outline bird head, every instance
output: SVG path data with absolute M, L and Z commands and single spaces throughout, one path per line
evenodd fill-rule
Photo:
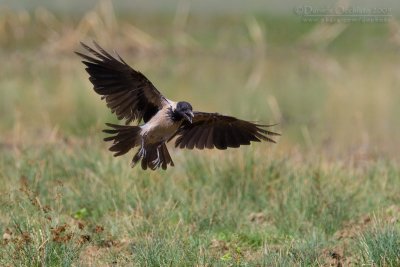
M 192 107 L 190 103 L 183 101 L 179 102 L 178 101 L 175 111 L 179 116 L 180 117 L 189 122 L 192 123 L 192 120 L 194 116 L 192 109 Z

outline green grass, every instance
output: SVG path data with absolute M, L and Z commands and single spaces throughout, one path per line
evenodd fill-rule
M 326 168 L 318 164 L 306 163 L 301 167 L 289 159 L 261 159 L 253 155 L 261 152 L 250 148 L 246 153 L 236 152 L 221 165 L 217 159 L 223 155 L 186 155 L 186 161 L 181 154 L 174 157 L 179 166 L 166 172 L 146 173 L 137 169 L 131 170 L 126 163 L 128 159 L 112 159 L 102 145 L 90 143 L 68 148 L 58 144 L 37 149 L 33 152 L 21 151 L 25 156 L 22 160 L 14 151 L 2 156 L 1 166 L 3 170 L 2 209 L 7 216 L 2 217 L 2 232 L 10 230 L 12 238 L 3 244 L 1 265 L 29 263 L 56 265 L 88 261 L 87 248 L 93 246 L 98 250 L 105 250 L 95 261 L 111 264 L 114 260 L 119 264 L 130 262 L 139 266 L 184 265 L 268 264 L 272 261 L 281 264 L 317 265 L 324 263 L 323 252 L 341 242 L 334 234 L 343 229 L 350 220 L 372 211 L 377 211 L 398 201 L 398 168 L 386 162 L 377 162 L 356 174 L 352 168 L 333 165 Z M 390 238 L 388 231 L 387 236 L 366 235 L 363 240 L 365 245 L 358 255 L 373 257 L 381 254 L 381 242 L 392 249 L 396 249 L 396 239 L 391 243 L 386 241 Z M 65 224 L 67 228 L 60 236 L 71 235 L 69 240 L 58 239 L 53 229 Z M 98 233 L 94 230 L 97 225 L 103 226 L 105 231 Z M 82 229 L 77 228 L 79 221 L 86 226 Z M 90 241 L 81 240 L 84 235 L 89 235 Z M 25 233 L 29 236 L 28 240 L 22 240 Z
M 2 68 L 0 75 L 0 209 L 0 266 L 325 266 L 329 265 L 356 266 L 363 264 L 378 266 L 398 266 L 400 173 L 398 164 L 400 96 L 397 86 L 397 45 L 389 35 L 388 25 L 351 25 L 327 45 L 305 46 L 300 40 L 319 25 L 301 23 L 295 18 L 258 15 L 255 19 L 231 16 L 213 17 L 190 16 L 183 29 L 175 28 L 172 16 L 119 18 L 113 22 L 112 13 L 93 12 L 97 19 L 51 16 L 39 12 L 0 17 L 0 33 Z M 229 151 L 182 151 L 169 146 L 176 166 L 165 171 L 150 172 L 128 167 L 132 154 L 114 159 L 102 140 L 104 123 L 117 121 L 92 90 L 82 65 L 72 51 L 79 50 L 78 41 L 96 39 L 106 48 L 118 50 L 128 63 L 144 72 L 168 98 L 188 100 L 196 109 L 214 111 L 269 123 L 280 123 L 274 129 L 283 133 L 277 144 L 258 144 Z M 144 37 L 130 30 L 133 25 L 151 37 Z M 378 50 L 380 44 L 388 49 Z
M 381 266 L 398 266 L 400 263 L 400 251 L 399 247 L 400 243 L 400 235 L 399 228 L 391 225 L 383 225 L 381 224 L 370 230 L 361 236 L 359 240 L 360 251 L 364 262 L 366 264 Z

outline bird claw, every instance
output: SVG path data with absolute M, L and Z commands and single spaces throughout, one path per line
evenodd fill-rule
M 160 167 L 161 163 L 160 155 L 159 151 L 160 147 L 159 145 L 157 148 L 157 157 L 156 159 L 152 161 L 152 163 L 155 167 L 156 168 Z

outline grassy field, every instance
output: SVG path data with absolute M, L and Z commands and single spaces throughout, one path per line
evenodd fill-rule
M 400 174 L 398 150 L 400 146 L 400 66 L 400 27 L 395 20 L 379 24 L 322 24 L 302 23 L 298 17 L 220 15 L 208 17 L 189 15 L 182 6 L 175 15 L 115 15 L 110 4 L 104 3 L 83 15 L 54 14 L 43 8 L 27 11 L 0 10 L 0 115 L 0 266 L 360 266 L 400 266 Z M 283 134 L 276 144 L 259 144 L 228 151 L 185 151 L 169 148 L 176 167 L 154 172 L 128 167 L 132 154 L 114 159 L 102 140 L 104 123 L 117 121 L 92 89 L 83 66 L 73 51 L 82 51 L 78 41 L 90 42 L 95 39 L 108 50 L 115 49 L 131 65 L 140 70 L 170 99 L 190 101 L 196 110 L 213 111 L 268 123 L 280 123 L 273 129 Z

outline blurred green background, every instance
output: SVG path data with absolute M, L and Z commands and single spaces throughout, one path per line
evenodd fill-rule
M 90 1 L 51 1 L 37 3 L 33 1 L 7 1 L 1 4 L 0 33 L 1 55 L 3 62 L 1 77 L 1 130 L 6 133 L 21 123 L 25 129 L 32 127 L 29 135 L 35 135 L 39 129 L 43 131 L 58 127 L 61 133 L 85 135 L 91 128 L 99 128 L 102 123 L 113 118 L 91 90 L 82 66 L 72 52 L 80 49 L 79 41 L 91 42 L 95 40 L 108 49 L 115 49 L 134 67 L 142 71 L 171 99 L 185 99 L 193 103 L 196 109 L 228 113 L 245 118 L 277 123 L 284 134 L 280 142 L 284 147 L 305 146 L 322 149 L 331 153 L 353 153 L 360 149 L 365 153 L 395 156 L 399 143 L 399 69 L 397 65 L 399 57 L 399 26 L 396 19 L 397 6 L 391 2 L 351 2 L 325 3 L 325 6 L 336 7 L 354 6 L 370 9 L 375 6 L 390 8 L 388 21 L 377 23 L 320 23 L 303 22 L 301 16 L 294 14 L 295 7 L 319 7 L 318 1 L 301 3 L 297 2 L 288 3 L 256 1 L 245 2 L 235 1 L 230 2 L 164 1 L 160 4 L 154 1 L 118 1 L 114 3 Z
M 400 4 L 396 1 L 171 1 L 1 1 L 0 6 L 0 181 L 0 232 L 3 237 L 0 253 L 0 266 L 127 266 L 296 266 L 356 266 L 362 264 L 381 266 L 399 266 L 400 175 L 398 166 L 400 142 Z M 278 123 L 272 129 L 283 134 L 276 144 L 259 144 L 228 151 L 182 151 L 169 147 L 176 166 L 164 172 L 146 172 L 129 166 L 131 154 L 114 159 L 103 140 L 104 122 L 118 122 L 93 90 L 80 59 L 72 52 L 81 51 L 80 40 L 90 45 L 94 39 L 108 51 L 115 50 L 134 68 L 144 73 L 168 99 L 189 101 L 196 110 L 216 112 L 266 123 Z M 322 22 L 327 16 L 318 16 L 314 22 L 308 22 L 294 10 L 300 7 L 343 9 L 353 7 L 386 14 L 380 22 Z

